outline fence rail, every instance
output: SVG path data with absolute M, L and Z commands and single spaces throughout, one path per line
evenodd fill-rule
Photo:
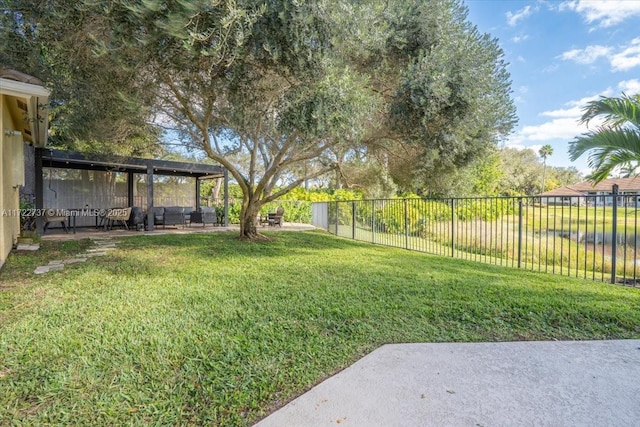
M 327 202 L 314 207 L 314 215 L 324 215 L 322 222 L 331 233 L 352 239 L 456 258 L 555 274 L 640 287 L 640 240 L 638 222 L 640 202 L 636 194 L 619 194 L 615 187 L 609 196 L 600 195 L 573 197 L 522 197 L 427 199 L 398 199 Z

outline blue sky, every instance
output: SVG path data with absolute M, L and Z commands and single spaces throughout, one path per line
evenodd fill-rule
M 464 0 L 469 9 L 469 19 L 483 33 L 488 33 L 499 40 L 511 75 L 513 95 L 519 120 L 518 126 L 506 142 L 506 146 L 537 149 L 548 143 L 555 151 L 546 163 L 553 166 L 574 166 L 584 173 L 589 171 L 585 155 L 574 163 L 570 161 L 567 154 L 568 142 L 588 129 L 578 124 L 582 108 L 589 101 L 602 96 L 619 96 L 623 92 L 629 94 L 640 93 L 640 1 L 630 0 L 585 1 L 581 0 L 559 1 Z

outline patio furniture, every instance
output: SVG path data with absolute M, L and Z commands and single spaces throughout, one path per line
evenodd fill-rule
M 184 207 L 173 206 L 175 207 L 165 207 L 164 212 L 162 225 L 165 227 L 168 225 L 180 225 L 184 226 L 186 224 L 186 220 L 184 212 Z
M 129 219 L 129 225 L 133 228 L 140 231 L 144 229 L 144 225 L 146 217 L 145 213 L 144 213 L 140 207 L 133 207 L 131 211 L 131 215 Z
M 211 207 L 203 207 L 198 211 L 192 211 L 190 214 L 190 223 L 188 224 L 195 223 L 202 223 L 204 228 L 208 224 L 216 225 L 218 220 L 217 219 L 215 208 Z
M 118 223 L 124 227 L 128 230 L 128 222 L 131 215 L 132 207 L 126 208 L 113 208 L 108 210 L 105 220 L 105 230 L 109 230 L 113 229 L 113 225 Z
M 154 225 L 164 225 L 164 207 L 152 207 L 151 210 L 153 214 L 154 221 Z
M 55 223 L 60 222 L 65 232 L 68 233 L 67 222 L 67 215 L 58 215 L 55 209 L 46 209 L 44 216 L 44 223 L 43 234 L 45 233 L 50 223 Z
M 283 222 L 284 208 L 279 206 L 275 213 L 269 213 L 268 216 L 268 222 L 269 226 L 273 226 L 277 225 L 281 227 Z
M 267 225 L 269 225 L 269 215 L 276 215 L 274 214 L 261 215 L 263 214 L 259 215 L 258 220 L 259 225 L 263 227 Z

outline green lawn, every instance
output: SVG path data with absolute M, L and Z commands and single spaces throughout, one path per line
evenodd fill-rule
M 134 237 L 121 240 L 116 254 L 67 267 L 65 271 L 38 276 L 31 274 L 35 266 L 82 250 L 87 242 L 61 244 L 46 242 L 38 253 L 12 255 L 0 274 L 0 425 L 248 425 L 320 381 L 386 342 L 417 342 L 640 338 L 640 290 L 433 256 L 336 238 L 325 233 L 272 233 L 273 242 L 242 243 L 231 233 Z

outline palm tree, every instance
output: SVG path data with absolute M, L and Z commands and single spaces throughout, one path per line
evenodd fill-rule
M 585 108 L 580 122 L 588 125 L 590 121 L 598 117 L 604 120 L 597 128 L 576 138 L 569 143 L 569 155 L 571 160 L 575 160 L 589 151 L 588 164 L 594 170 L 588 177 L 597 183 L 607 178 L 615 167 L 630 164 L 634 164 L 640 160 L 640 94 L 628 96 L 623 93 L 620 98 L 614 98 L 602 97 L 598 100 L 589 102 Z
M 546 159 L 553 154 L 553 148 L 549 145 L 547 144 L 540 148 L 539 152 L 538 153 L 543 160 L 543 168 L 542 183 L 542 187 L 541 192 L 545 192 L 545 185 L 546 163 Z

